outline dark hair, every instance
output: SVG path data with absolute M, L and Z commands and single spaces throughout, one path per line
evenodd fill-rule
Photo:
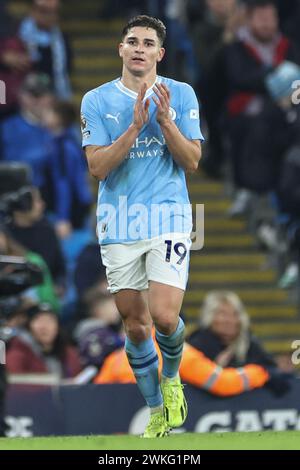
M 46 73 L 42 73 L 30 72 L 25 78 L 21 86 L 21 91 L 29 94 L 35 97 L 39 97 L 50 94 L 54 91 L 52 86 L 51 79 Z
M 246 3 L 247 8 L 250 13 L 252 13 L 255 9 L 259 8 L 263 8 L 267 6 L 272 6 L 276 8 L 277 10 L 277 4 L 275 0 L 247 0 Z
M 60 361 L 64 362 L 66 358 L 67 348 L 69 345 L 69 341 L 64 331 L 60 326 L 58 314 L 55 311 L 50 304 L 43 303 L 41 304 L 35 305 L 28 309 L 26 313 L 28 318 L 27 321 L 27 327 L 31 334 L 32 335 L 30 326 L 32 321 L 37 317 L 44 314 L 48 314 L 54 317 L 58 324 L 58 332 L 56 336 L 53 341 L 51 349 L 46 354 L 43 350 L 43 355 L 46 356 L 52 355 L 59 359 Z
M 51 107 L 54 113 L 59 117 L 64 128 L 67 128 L 71 126 L 76 121 L 77 117 L 77 112 L 74 105 L 71 103 L 67 101 L 62 101 L 56 100 Z
M 145 15 L 140 15 L 132 18 L 128 22 L 123 29 L 122 34 L 122 40 L 125 37 L 130 29 L 137 26 L 140 27 L 144 27 L 154 29 L 156 32 L 160 42 L 162 46 L 166 37 L 166 28 L 163 22 L 156 18 Z

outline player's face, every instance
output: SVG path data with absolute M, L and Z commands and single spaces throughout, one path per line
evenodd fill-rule
M 162 60 L 165 51 L 161 46 L 155 30 L 151 28 L 141 27 L 133 27 L 124 38 L 123 42 L 119 45 L 119 52 L 120 56 L 123 60 L 123 65 L 134 75 L 143 76 L 155 69 L 158 62 Z

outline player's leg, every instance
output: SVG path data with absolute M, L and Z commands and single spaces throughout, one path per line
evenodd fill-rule
M 129 289 L 124 289 L 115 294 L 116 304 L 122 318 L 126 334 L 125 348 L 129 363 L 132 368 L 141 392 L 150 408 L 159 408 L 162 404 L 162 398 L 159 387 L 158 372 L 158 357 L 151 334 L 152 322 L 147 306 L 142 296 L 141 292 Z
M 163 416 L 162 396 L 159 384 L 158 369 L 158 359 L 151 333 L 153 323 L 151 318 L 143 291 L 149 287 L 145 271 L 145 258 L 144 254 L 145 244 L 141 244 L 110 246 L 101 247 L 102 260 L 107 269 L 107 274 L 110 290 L 114 294 L 117 306 L 124 324 L 126 335 L 126 343 L 125 347 L 129 362 L 132 368 L 140 390 L 150 408 L 151 414 L 150 422 L 145 431 L 145 437 L 156 437 L 167 433 L 168 427 Z
M 149 288 L 148 299 L 150 312 L 156 327 L 156 338 L 163 357 L 163 365 L 161 381 L 161 388 L 163 394 L 166 418 L 171 427 L 180 427 L 187 417 L 187 407 L 178 371 L 182 355 L 184 339 L 184 322 L 179 316 L 184 295 L 188 274 L 190 240 L 185 236 L 173 237 L 154 243 L 151 251 L 147 254 L 146 263 L 146 268 L 149 281 Z
M 181 359 L 184 340 L 184 322 L 179 316 L 184 295 L 184 291 L 174 287 L 153 281 L 149 282 L 149 307 L 156 329 L 156 338 L 164 359 L 163 364 L 162 375 L 167 378 L 174 378 L 178 373 L 180 363 Z
M 150 409 L 150 420 L 144 433 L 144 437 L 162 437 L 168 434 L 169 428 L 164 417 L 163 400 L 159 382 L 158 369 L 158 359 L 151 333 L 152 327 L 152 320 L 146 303 L 141 292 L 130 289 L 124 289 L 115 294 L 116 305 L 122 317 L 123 323 L 125 328 L 126 336 L 125 348 L 129 363 L 134 373 L 139 388 L 146 402 Z
M 184 291 L 168 285 L 150 281 L 149 290 L 149 306 L 156 329 L 156 339 L 160 349 L 163 359 L 163 365 L 161 379 L 161 389 L 163 394 L 165 415 L 167 421 L 170 427 L 180 427 L 184 422 L 187 415 L 187 406 L 183 391 L 183 387 L 180 380 L 179 372 L 179 368 L 182 356 L 184 340 L 184 322 L 179 316 L 183 298 Z

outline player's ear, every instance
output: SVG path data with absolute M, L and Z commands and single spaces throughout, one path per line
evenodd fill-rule
M 120 43 L 118 47 L 119 53 L 119 55 L 122 59 L 123 56 L 123 52 L 122 54 L 123 50 L 123 45 L 125 44 L 121 43 Z
M 165 50 L 162 46 L 159 50 L 158 59 L 157 57 L 157 62 L 161 62 L 161 61 L 163 58 L 165 54 Z

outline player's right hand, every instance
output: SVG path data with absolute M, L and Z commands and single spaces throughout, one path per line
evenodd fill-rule
M 147 90 L 147 85 L 148 84 L 144 83 L 141 88 L 139 93 L 134 107 L 134 111 L 133 124 L 138 130 L 141 130 L 144 125 L 148 122 L 149 118 L 149 110 L 150 100 L 146 98 L 145 102 L 143 101 Z

